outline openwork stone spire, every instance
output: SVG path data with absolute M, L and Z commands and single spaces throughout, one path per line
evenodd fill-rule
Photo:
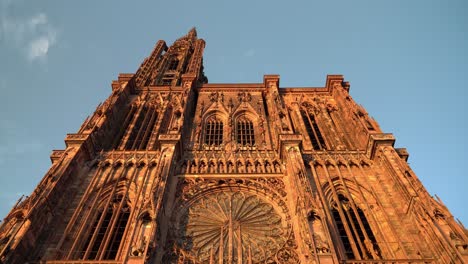
M 178 39 L 168 48 L 163 40 L 158 41 L 151 55 L 144 60 L 134 77 L 134 83 L 137 87 L 156 86 L 182 86 L 182 78 L 184 74 L 189 74 L 194 76 L 198 83 L 206 83 L 208 79 L 204 76 L 203 69 L 203 52 L 205 45 L 204 39 L 198 39 L 196 29 L 192 28 L 186 35 Z

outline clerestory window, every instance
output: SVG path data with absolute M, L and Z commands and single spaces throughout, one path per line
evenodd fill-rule
M 255 140 L 254 127 L 252 121 L 245 117 L 241 117 L 237 120 L 236 125 L 236 127 L 237 143 L 241 145 L 242 146 L 251 146 L 255 144 Z
M 124 149 L 129 150 L 145 150 L 148 146 L 149 140 L 153 133 L 152 133 L 155 125 L 158 119 L 158 114 L 157 110 L 153 107 L 149 107 L 144 105 L 139 112 L 136 112 L 136 115 L 128 117 L 134 119 L 133 122 L 129 123 L 126 128 L 128 137 L 124 145 Z M 135 113 L 135 111 L 131 111 L 131 115 Z M 122 134 L 122 139 L 125 134 Z
M 307 113 L 305 110 L 301 110 L 301 115 L 303 120 L 309 137 L 313 146 L 314 150 L 322 150 L 326 149 L 326 145 L 323 137 L 318 126 L 314 115 L 312 114 Z
M 122 200 L 122 196 L 120 196 L 110 202 L 107 208 L 100 210 L 94 221 L 81 252 L 81 258 L 88 260 L 113 260 L 116 258 L 130 214 L 130 209 L 125 200 Z
M 223 140 L 223 122 L 220 120 L 214 117 L 207 119 L 205 126 L 204 132 L 205 130 L 204 142 L 206 145 L 213 146 L 218 146 L 222 144 Z
M 353 207 L 348 199 L 342 195 L 338 195 L 339 202 L 332 205 L 332 214 L 342 243 L 344 248 L 347 259 L 380 259 L 380 250 L 375 237 L 364 213 L 357 205 Z

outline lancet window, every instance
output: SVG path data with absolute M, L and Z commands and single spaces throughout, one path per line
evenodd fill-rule
M 238 119 L 236 123 L 236 125 L 237 143 L 243 146 L 247 146 L 249 145 L 251 146 L 255 144 L 255 138 L 253 122 L 244 116 Z
M 338 196 L 339 202 L 332 204 L 332 213 L 345 253 L 347 259 L 376 259 L 380 258 L 380 250 L 375 237 L 364 213 L 357 205 L 353 206 L 349 200 L 344 196 L 340 194 Z
M 210 117 L 205 123 L 205 127 L 204 144 L 212 146 L 212 145 L 216 146 L 219 146 L 223 141 L 223 122 L 219 119 L 215 117 Z
M 116 258 L 130 214 L 130 208 L 121 195 L 110 201 L 106 208 L 102 208 L 97 214 L 88 234 L 81 253 L 81 258 L 87 260 L 112 260 Z
M 326 145 L 323 137 L 318 126 L 314 115 L 312 114 L 307 113 L 305 110 L 301 110 L 301 115 L 303 120 L 309 137 L 311 141 L 312 145 L 315 150 L 321 150 L 326 149 Z
M 149 141 L 158 118 L 158 114 L 157 110 L 153 107 L 149 107 L 144 105 L 140 112 L 133 116 L 133 120 L 128 125 L 126 128 L 126 133 L 128 137 L 125 142 L 119 144 L 124 144 L 124 149 L 129 150 L 145 150 L 148 146 Z M 130 111 L 130 115 L 135 112 Z M 125 137 L 122 138 L 125 139 Z

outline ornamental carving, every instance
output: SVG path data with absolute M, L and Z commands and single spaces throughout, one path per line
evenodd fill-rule
M 215 188 L 221 189 L 224 188 L 235 188 L 250 189 L 268 196 L 270 200 L 275 201 L 282 209 L 285 213 L 287 210 L 284 200 L 286 196 L 285 185 L 282 179 L 274 177 L 262 178 L 240 178 L 218 179 L 211 178 L 209 179 L 205 179 L 198 177 L 194 177 L 192 178 L 184 178 L 183 180 L 179 180 L 176 192 L 181 199 L 180 202 L 184 203 L 208 189 Z
M 246 92 L 239 92 L 238 94 L 238 98 L 239 102 L 250 102 L 252 99 L 252 97 L 250 93 Z
M 269 259 L 273 259 L 278 251 L 283 247 L 287 239 L 287 226 L 285 222 L 269 203 L 262 200 L 257 196 L 240 192 L 220 192 L 198 200 L 189 208 L 184 219 L 186 228 L 180 235 L 184 236 L 182 248 L 190 252 L 200 261 L 204 263 L 209 262 L 210 258 L 218 262 L 222 260 L 232 263 L 264 262 Z M 286 253 L 280 253 L 282 257 Z
M 222 93 L 216 92 L 212 92 L 209 96 L 210 101 L 213 102 L 224 102 L 224 94 Z
M 179 203 L 177 216 L 172 220 L 174 224 L 172 237 L 170 241 L 174 243 L 166 253 L 164 259 L 165 263 L 181 263 L 187 261 L 191 263 L 299 263 L 298 256 L 295 250 L 296 246 L 285 203 L 272 202 L 265 192 L 272 192 L 263 186 L 263 192 L 248 191 L 257 188 L 242 180 L 238 181 L 236 186 L 234 182 L 218 181 L 219 187 L 211 188 L 213 180 L 195 179 L 189 183 L 186 179 L 180 181 L 185 188 L 178 189 L 183 192 L 184 202 Z M 276 200 L 284 200 L 276 194 L 271 194 L 272 198 L 276 196 Z M 276 179 L 275 183 L 281 185 L 283 181 Z M 267 179 L 259 179 L 265 183 Z M 195 193 L 190 191 L 199 190 Z

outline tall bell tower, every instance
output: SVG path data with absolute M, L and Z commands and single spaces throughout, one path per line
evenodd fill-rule
M 52 166 L 30 196 L 19 199 L 0 227 L 0 263 L 99 264 L 190 263 L 228 264 L 283 263 L 349 264 L 368 263 L 468 263 L 468 231 L 456 221 L 441 201 L 430 196 L 407 163 L 408 155 L 405 149 L 394 148 L 395 137 L 383 132 L 376 121 L 352 99 L 349 93 L 350 86 L 341 75 L 328 75 L 324 87 L 281 88 L 279 75 L 264 75 L 263 82 L 211 84 L 203 73 L 204 40 L 197 38 L 197 30 L 193 29 L 168 47 L 164 41 L 158 41 L 150 55 L 134 74 L 121 74 L 112 84 L 112 93 L 81 126 L 78 132 L 65 136 L 65 150 L 54 150 L 51 156 Z
M 66 135 L 66 150 L 53 150 L 51 157 L 53 165 L 31 195 L 20 200 L 5 219 L 0 230 L 0 254 L 2 263 L 23 263 L 27 261 L 52 260 L 84 260 L 89 261 L 122 259 L 130 263 L 143 263 L 156 247 L 156 221 L 164 212 L 163 197 L 166 192 L 168 177 L 174 173 L 176 161 L 181 154 L 183 135 L 188 132 L 192 112 L 196 103 L 192 88 L 208 82 L 203 72 L 202 54 L 206 43 L 198 38 L 196 30 L 192 29 L 168 48 L 164 41 L 158 41 L 152 53 L 142 64 L 135 74 L 120 74 L 118 80 L 112 82 L 112 93 L 106 101 L 98 106 L 93 115 L 87 118 L 77 133 Z

